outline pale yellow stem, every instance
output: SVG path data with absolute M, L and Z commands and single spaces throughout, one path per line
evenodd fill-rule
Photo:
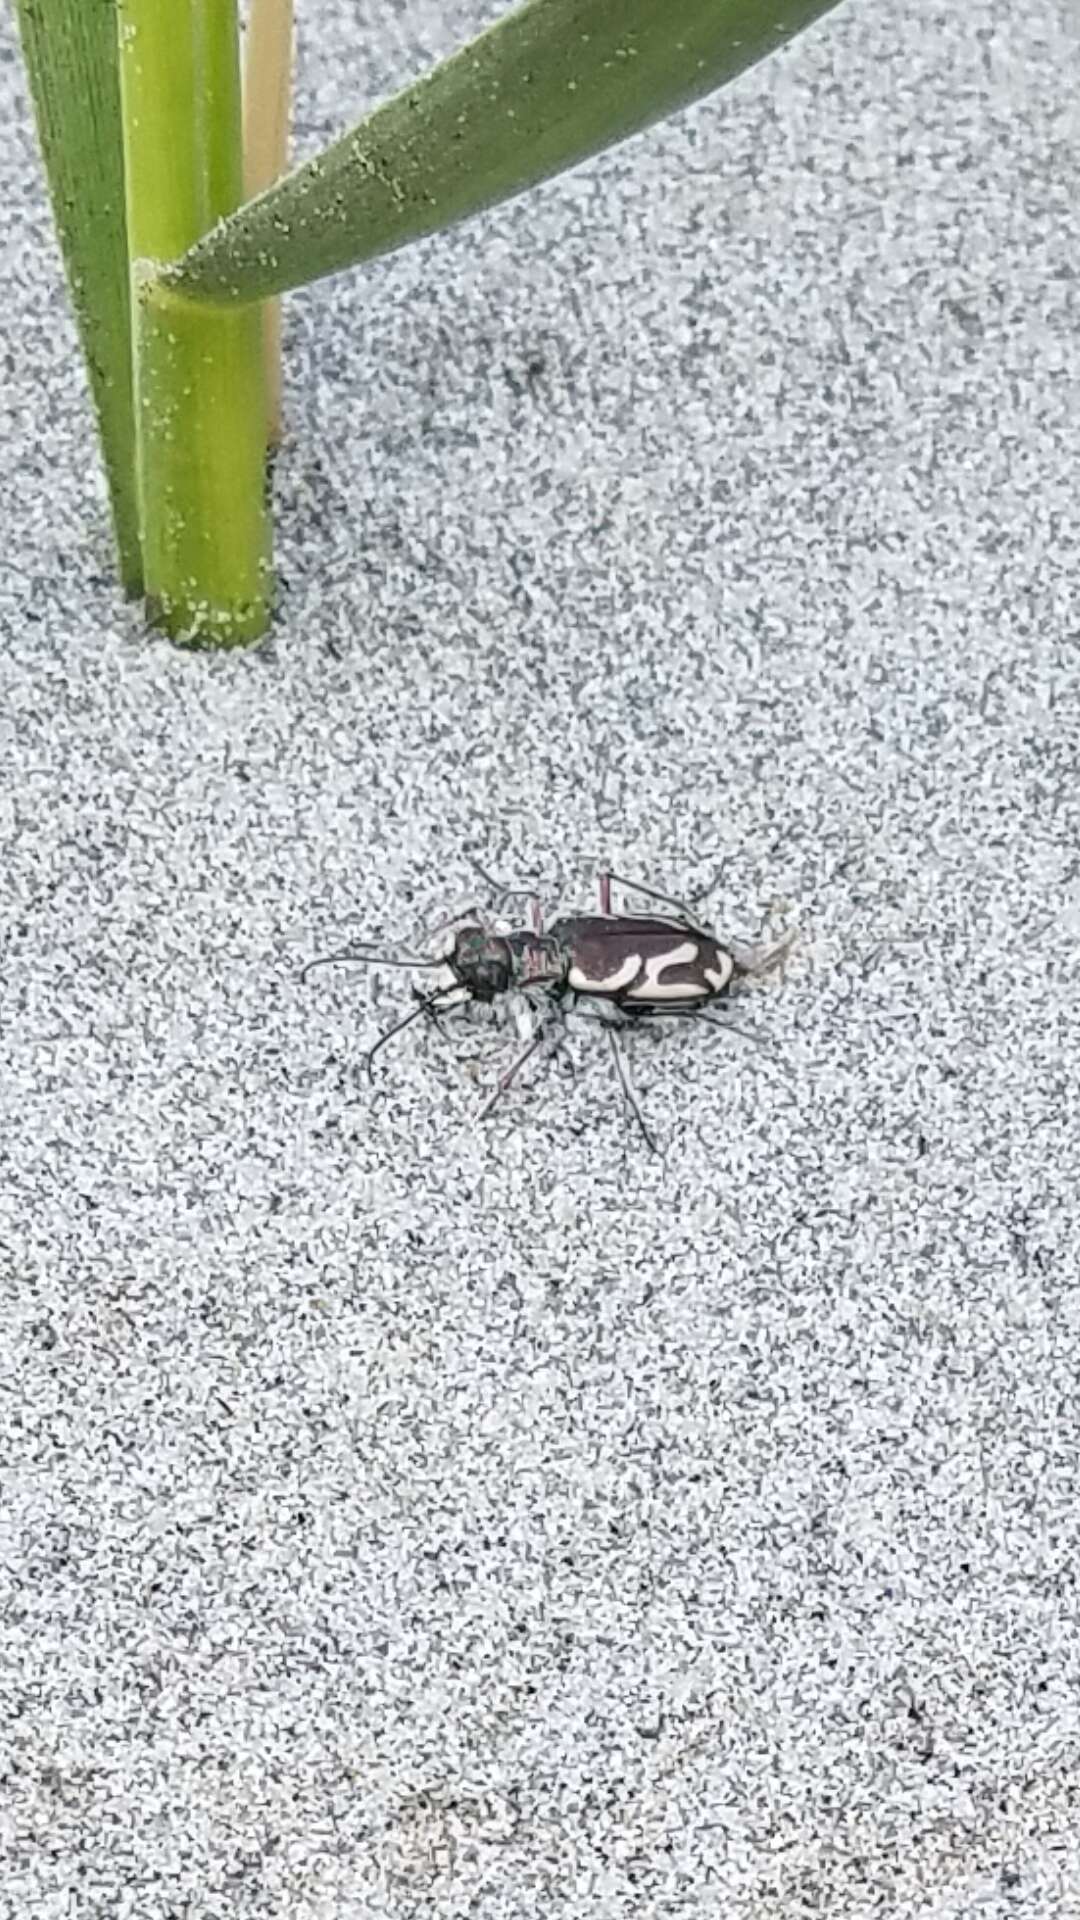
M 286 170 L 288 157 L 293 35 L 293 0 L 251 0 L 245 43 L 244 80 L 244 187 L 249 200 L 272 186 Z M 277 444 L 281 433 L 282 350 L 281 300 L 274 297 L 263 304 L 263 332 L 266 375 L 268 443 Z

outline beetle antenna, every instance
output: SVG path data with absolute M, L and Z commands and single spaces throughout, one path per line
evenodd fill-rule
M 409 956 L 390 955 L 377 952 L 363 952 L 354 948 L 346 948 L 327 955 L 316 957 L 303 967 L 300 977 L 302 981 L 306 980 L 311 971 L 319 967 L 342 962 L 373 966 L 380 965 L 394 968 L 411 969 L 429 969 L 440 965 L 440 961 Z

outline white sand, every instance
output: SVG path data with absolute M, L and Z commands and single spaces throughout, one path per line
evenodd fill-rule
M 1077 464 L 1080 30 L 1060 0 L 853 0 L 778 59 L 694 112 L 509 209 L 288 304 L 290 438 L 276 477 L 282 602 L 273 641 L 252 657 L 180 657 L 116 601 L 94 452 L 7 12 L 0 16 L 3 305 L 0 634 L 0 1912 L 17 1920 L 450 1920 L 1029 1919 L 1080 1913 L 1078 1100 L 1080 871 Z M 688 892 L 719 875 L 709 910 L 731 935 L 798 918 L 805 934 L 785 983 L 756 992 L 748 1014 L 781 1059 L 689 1029 L 631 1042 L 635 1084 L 667 1153 L 652 1161 L 623 1121 L 602 1042 L 584 1031 L 481 1130 L 474 1114 L 514 1041 L 484 1020 L 402 1035 L 369 1089 L 361 1054 L 409 996 L 409 976 L 298 972 L 304 959 L 359 934 L 404 938 L 473 891 L 466 846 L 506 877 L 537 871 L 552 905 L 589 901 L 598 859 Z M 499 7 L 315 0 L 301 9 L 303 151 Z

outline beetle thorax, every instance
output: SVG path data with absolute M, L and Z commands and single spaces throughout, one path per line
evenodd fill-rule
M 508 940 L 513 953 L 516 985 L 521 986 L 561 983 L 565 975 L 567 960 L 558 940 L 547 935 L 521 931 L 511 935 Z

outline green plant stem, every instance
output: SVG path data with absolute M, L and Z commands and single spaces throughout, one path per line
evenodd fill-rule
M 730 80 L 836 4 L 836 0 L 526 0 L 461 51 L 377 109 L 342 139 L 220 225 L 168 271 L 169 284 L 198 300 L 227 303 L 256 300 L 315 280 L 429 234 L 567 168 Z
M 132 385 L 130 308 L 116 33 L 111 7 L 82 0 L 17 0 L 19 22 L 52 204 L 94 402 L 112 512 L 121 578 L 126 591 L 137 595 L 142 585 L 135 451 L 135 424 Z
M 171 633 L 197 643 L 234 644 L 260 636 L 269 617 L 269 530 L 265 504 L 265 395 L 259 312 L 199 308 L 163 285 L 159 269 L 240 203 L 242 182 L 239 50 L 235 0 L 119 0 L 118 14 L 129 248 L 131 254 L 138 477 L 146 590 L 152 617 Z

